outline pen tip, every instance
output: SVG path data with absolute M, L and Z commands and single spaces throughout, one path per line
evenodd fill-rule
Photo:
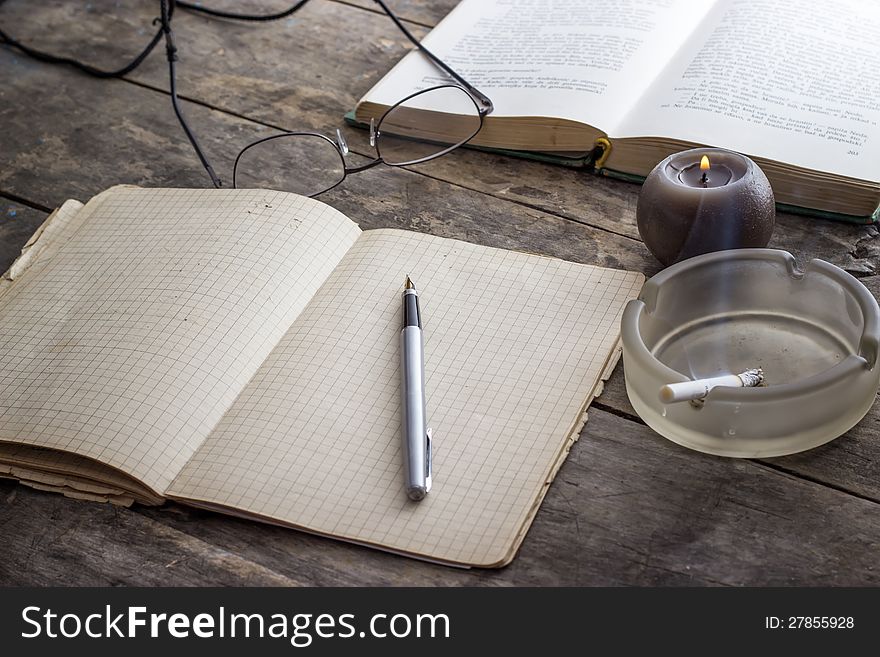
M 415 285 L 414 284 L 408 275 L 407 275 L 405 283 L 405 289 L 415 289 Z

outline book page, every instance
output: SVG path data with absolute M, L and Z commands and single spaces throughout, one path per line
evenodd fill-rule
M 880 3 L 851 0 L 828 0 L 820 3 L 807 0 L 722 0 L 624 121 L 613 137 L 663 136 L 701 144 L 721 146 L 760 157 L 806 168 L 871 181 L 880 180 Z
M 464 0 L 423 40 L 423 44 L 464 78 L 491 98 L 495 107 L 492 117 L 526 116 L 551 117 L 582 122 L 607 132 L 614 132 L 619 119 L 639 97 L 712 6 L 713 1 L 659 0 L 648 2 L 636 0 Z M 417 90 L 453 81 L 422 54 L 413 50 L 362 99 L 384 105 L 392 105 Z
M 395 230 L 365 231 L 286 334 L 230 410 L 169 489 L 170 496 L 252 515 L 316 532 L 443 561 L 488 566 L 509 562 L 532 518 L 548 484 L 583 423 L 585 409 L 607 364 L 616 358 L 620 315 L 626 301 L 638 295 L 643 275 L 485 247 L 449 239 Z M 424 335 L 428 427 L 433 428 L 433 490 L 419 503 L 409 501 L 404 490 L 401 449 L 399 344 L 402 321 L 401 296 L 406 275 L 410 275 L 420 293 Z
M 77 212 L 78 228 L 46 258 L 38 256 L 28 269 L 4 289 L 0 301 L 0 365 L 5 377 L 0 392 L 0 440 L 68 451 L 115 467 L 160 493 L 204 439 L 360 233 L 355 224 L 322 203 L 294 195 L 260 190 L 186 190 L 121 188 L 102 193 Z

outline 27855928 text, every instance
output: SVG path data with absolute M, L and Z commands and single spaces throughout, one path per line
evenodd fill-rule
M 853 629 L 855 626 L 854 617 L 850 616 L 765 616 L 764 620 L 765 624 L 765 629 L 843 629 Z

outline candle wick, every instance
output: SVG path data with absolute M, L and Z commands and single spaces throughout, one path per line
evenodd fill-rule
M 701 178 L 701 183 L 705 186 L 707 185 L 708 181 L 708 174 L 707 172 L 703 172 Z

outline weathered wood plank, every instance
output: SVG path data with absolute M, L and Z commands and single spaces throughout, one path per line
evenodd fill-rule
M 330 131 L 341 124 L 341 117 L 410 47 L 387 17 L 333 2 L 312 2 L 292 18 L 264 24 L 245 24 L 200 17 L 180 11 L 174 22 L 181 59 L 178 70 L 180 92 L 215 107 L 286 129 L 314 129 Z M 639 186 L 590 175 L 585 170 L 565 168 L 474 151 L 465 151 L 414 167 L 419 173 L 638 240 L 634 216 Z M 22 0 L 13 0 L 4 9 L 22 38 L 45 44 L 44 48 L 97 63 L 124 60 L 144 39 L 143 30 L 155 10 L 133 0 L 117 1 L 112 11 L 98 12 L 77 4 L 53 0 L 42 8 L 38 19 Z M 780 213 L 772 246 L 787 249 L 800 259 L 821 257 L 859 275 L 874 274 L 880 264 L 880 243 L 876 229 Z M 129 77 L 162 89 L 169 87 L 161 49 Z M 344 128 L 351 145 L 361 153 L 371 152 L 363 131 Z M 338 44 L 346 25 L 356 25 L 357 39 L 350 39 L 343 50 Z M 101 38 L 99 34 L 115 34 L 115 39 Z M 242 8 L 260 7 L 250 2 Z
M 811 583 L 815 585 L 847 582 L 854 585 L 878 581 L 878 535 L 864 522 L 876 513 L 876 504 L 859 500 L 848 519 L 837 515 L 853 498 L 795 478 L 785 479 L 766 467 L 748 462 L 700 455 L 659 438 L 649 430 L 630 422 L 619 423 L 600 411 L 592 411 L 581 447 L 569 460 L 573 469 L 582 467 L 586 470 L 588 491 L 582 491 L 583 483 L 557 494 L 579 500 L 578 517 L 590 529 L 609 525 L 617 540 L 612 549 L 610 537 L 597 538 L 597 544 L 607 551 L 609 567 L 628 547 L 642 556 L 646 572 L 643 578 L 653 584 L 686 583 L 689 576 L 735 585 Z M 562 472 L 556 483 L 568 483 L 568 476 Z
M 51 582 L 149 584 L 196 583 L 283 583 L 289 581 L 325 585 L 870 585 L 880 584 L 880 516 L 875 503 L 780 473 L 755 463 L 704 456 L 666 442 L 641 425 L 595 410 L 549 492 L 516 560 L 505 569 L 464 571 L 423 563 L 344 543 L 176 505 L 129 510 L 32 492 L 19 485 L 0 484 L 5 523 L 0 539 L 0 553 L 15 556 L 0 565 L 0 580 L 22 584 Z
M 276 528 L 247 529 L 258 525 L 188 510 L 144 510 L 140 512 L 161 525 L 204 534 L 200 539 L 222 551 L 228 546 L 273 574 L 296 575 L 296 560 L 276 571 L 272 564 L 290 556 L 284 549 L 268 550 L 266 544 L 275 541 L 301 556 L 306 582 L 343 583 L 365 562 L 376 566 L 357 581 L 380 583 L 844 583 L 875 582 L 866 560 L 877 550 L 873 503 L 777 473 L 754 463 L 713 459 L 675 447 L 635 423 L 595 411 L 586 433 L 552 487 L 519 558 L 501 573 L 463 573 L 407 561 L 403 575 L 388 574 L 404 560 Z M 0 120 L 12 143 L 0 153 L 0 188 L 50 207 L 72 195 L 83 200 L 112 183 L 129 182 L 150 185 L 204 185 L 205 178 L 173 118 L 167 98 L 122 82 L 97 82 L 0 51 L 0 71 L 7 83 L 0 90 Z M 499 187 L 494 198 L 406 172 L 377 169 L 349 180 L 326 199 L 368 227 L 397 225 L 493 245 L 532 250 L 586 262 L 657 271 L 642 245 L 618 234 L 620 229 L 597 230 L 508 200 Z M 266 130 L 247 121 L 186 104 L 206 147 L 225 171 L 240 143 Z M 866 491 L 876 477 L 876 448 L 866 434 L 863 451 L 810 458 L 789 468 L 845 488 L 855 475 Z M 519 201 L 529 203 L 558 169 L 473 152 L 441 159 L 460 162 L 472 157 L 510 164 L 513 179 L 533 187 Z M 594 186 L 598 203 L 619 203 L 619 224 L 633 218 L 633 186 L 576 174 Z M 315 97 L 316 109 L 295 94 L 290 106 L 305 110 L 305 128 L 338 123 L 338 115 Z M 721 525 L 711 524 L 708 511 L 683 525 L 707 494 L 716 489 L 755 497 L 717 497 L 723 512 Z M 586 464 L 608 503 L 581 495 L 589 480 L 566 473 L 586 454 Z M 853 258 L 873 258 L 874 237 L 860 234 Z M 792 559 L 790 565 L 761 566 L 766 551 Z M 596 546 L 581 548 L 571 534 L 585 526 Z M 681 489 L 681 473 L 694 471 L 693 491 Z M 729 555 L 731 548 L 712 544 L 713 536 L 743 549 L 743 554 Z M 232 99 L 246 81 L 227 79 Z M 715 553 L 732 560 L 728 569 L 711 560 Z M 590 211 L 595 223 L 614 209 Z M 339 58 L 322 61 L 321 67 L 341 67 Z M 89 557 L 82 546 L 70 562 Z M 609 385 L 609 394 L 621 381 L 619 371 Z M 161 56 L 150 58 L 157 71 L 162 70 Z M 276 537 L 299 537 L 296 546 Z M 193 19 L 199 30 L 212 21 Z M 278 110 L 255 105 L 248 112 Z M 628 479 L 640 485 L 622 491 Z M 789 514 L 782 525 L 773 514 Z M 805 239 L 813 226 L 825 225 L 805 223 Z M 347 102 L 332 91 L 332 102 Z M 799 545 L 810 554 L 794 554 Z M 27 96 L 29 104 L 11 102 Z M 359 80 L 367 89 L 373 80 Z M 591 452 L 582 446 L 600 444 Z M 88 530 L 78 524 L 71 532 Z
M 190 535 L 208 544 L 255 562 L 270 570 L 279 567 L 281 575 L 288 574 L 317 586 L 375 586 L 504 585 L 503 581 L 496 581 L 497 573 L 490 571 L 469 571 L 404 558 L 377 550 L 284 528 L 231 517 L 175 504 L 157 508 L 136 507 L 133 511 L 144 515 L 157 522 Z
M 5 272 L 19 254 L 22 247 L 47 217 L 47 213 L 34 209 L 0 195 L 0 272 Z
M 206 178 L 170 110 L 167 96 L 121 81 L 103 81 L 70 74 L 58 68 L 13 58 L 7 51 L 0 51 L 0 65 L 12 74 L 0 92 L 0 101 L 19 96 L 30 97 L 33 106 L 4 102 L 0 117 L 9 128 L 8 147 L 0 155 L 0 188 L 48 207 L 55 207 L 69 197 L 85 200 L 110 185 L 123 182 L 152 186 L 206 186 Z M 353 176 L 322 199 L 343 211 L 365 228 L 400 227 L 496 246 L 552 254 L 571 260 L 620 268 L 652 271 L 657 269 L 639 242 L 569 221 L 501 199 L 496 199 L 398 169 L 381 167 Z M 193 124 L 201 127 L 202 143 L 221 173 L 229 170 L 238 145 L 267 132 L 262 126 L 200 106 L 187 104 L 186 110 Z M 45 122 L 34 121 L 34 106 L 48 118 Z M 59 124 L 51 116 L 67 116 L 68 120 Z M 124 147 L 124 159 L 116 154 Z
M 306 129 L 328 130 L 341 124 L 342 114 L 353 108 L 360 97 L 410 49 L 408 43 L 387 18 L 332 3 L 310 3 L 294 19 L 255 25 L 208 19 L 182 13 L 174 19 L 181 60 L 178 66 L 179 92 L 219 108 L 289 130 Z M 459 183 L 500 197 L 527 203 L 559 215 L 637 239 L 634 221 L 634 185 L 592 177 L 584 172 L 476 152 L 464 152 L 413 169 L 444 180 L 454 179 Z M 43 44 L 45 49 L 95 63 L 124 61 L 145 37 L 133 38 L 149 22 L 151 8 L 125 0 L 121 8 L 106 12 L 89 12 L 81 5 L 53 0 L 42 8 L 38 19 L 22 0 L 10 0 L 4 10 L 15 22 L 16 34 L 24 41 Z M 130 78 L 163 89 L 168 89 L 167 69 L 160 53 L 152 55 Z M 338 48 L 339 33 L 356 19 L 359 38 L 351 41 L 344 54 Z M 362 130 L 344 129 L 352 145 L 362 153 L 370 151 Z M 119 35 L 116 40 L 100 39 L 97 31 Z M 279 59 L 275 54 L 283 50 L 291 55 Z
M 246 559 L 128 509 L 64 498 L 60 495 L 43 493 L 3 479 L 0 488 L 0 585 L 64 585 L 101 586 L 134 585 L 244 585 L 289 586 L 304 582 L 294 573 L 283 576 Z
M 427 2 L 420 0 L 386 0 L 386 3 L 397 16 L 403 19 L 417 23 L 424 26 L 434 26 L 458 4 L 460 0 L 434 0 Z M 382 11 L 373 0 L 337 0 L 346 4 L 364 8 L 373 11 Z
M 603 408 L 619 415 L 633 419 L 638 419 L 638 415 L 633 408 L 628 398 L 625 387 L 624 367 L 621 360 L 614 370 L 611 376 L 604 384 L 604 388 L 602 394 L 594 401 Z
M 178 56 L 177 73 L 179 94 L 285 129 L 314 129 L 327 130 L 342 125 L 342 117 L 375 82 L 412 47 L 388 17 L 343 4 L 324 0 L 310 3 L 290 18 L 263 23 L 248 23 L 220 20 L 178 10 L 173 20 Z M 97 0 L 88 4 L 49 0 L 37 11 L 24 0 L 7 0 L 0 12 L 0 25 L 12 25 L 8 30 L 21 40 L 53 53 L 73 57 L 107 69 L 128 61 L 154 33 L 150 24 L 158 7 L 138 0 Z M 170 85 L 164 47 L 160 46 L 128 78 L 166 90 Z M 267 7 L 261 2 L 226 2 L 228 6 L 240 9 Z M 426 30 L 413 26 L 419 36 Z
M 637 239 L 636 210 L 640 185 L 592 175 L 585 171 L 497 156 L 469 149 L 455 163 L 443 157 L 417 166 L 419 171 L 432 177 L 537 208 L 550 213 Z M 776 218 L 776 226 L 769 247 L 788 250 L 801 262 L 819 257 L 859 276 L 880 272 L 880 234 L 874 226 L 862 226 L 779 212 Z M 349 138 L 355 148 L 366 149 L 364 135 L 354 135 Z

